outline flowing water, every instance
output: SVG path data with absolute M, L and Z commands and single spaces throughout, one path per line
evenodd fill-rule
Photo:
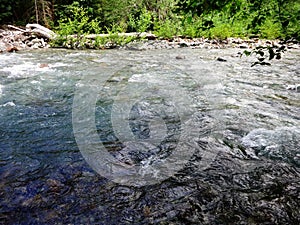
M 300 224 L 300 79 L 300 51 L 291 50 L 279 61 L 274 61 L 271 67 L 258 66 L 250 67 L 253 58 L 239 57 L 238 49 L 209 50 L 205 49 L 182 49 L 168 50 L 130 51 L 126 50 L 92 51 L 42 50 L 0 55 L 0 198 L 0 222 L 4 224 L 254 224 Z M 217 56 L 228 60 L 224 62 L 217 61 Z M 106 165 L 104 159 L 111 160 L 112 164 Z M 112 166 L 115 162 L 120 166 Z

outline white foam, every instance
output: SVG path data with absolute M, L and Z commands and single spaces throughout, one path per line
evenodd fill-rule
M 259 147 L 260 148 L 264 148 L 270 145 L 287 143 L 293 141 L 296 137 L 300 137 L 300 127 L 279 127 L 273 130 L 269 130 L 262 128 L 256 129 L 251 131 L 249 134 L 242 138 L 242 144 L 247 147 L 255 148 Z
M 63 62 L 59 62 L 49 65 L 50 69 L 51 68 L 61 67 L 70 66 L 70 64 L 62 63 Z
M 22 64 L 16 65 L 9 67 L 5 67 L 2 69 L 1 70 L 6 72 L 10 72 L 10 76 L 8 77 L 20 77 L 18 76 L 22 75 L 30 70 L 33 70 L 31 69 L 36 68 L 34 67 L 36 66 L 31 63 L 25 63 L 27 64 Z
M 263 156 L 273 159 L 277 159 L 292 163 L 300 166 L 300 147 L 299 143 L 300 137 L 300 127 L 279 127 L 271 131 L 263 128 L 253 130 L 249 134 L 242 138 L 242 143 L 245 147 L 249 147 L 255 149 L 258 157 Z
M 42 82 L 34 80 L 30 82 L 33 84 L 40 84 Z
M 132 75 L 128 81 L 129 82 L 143 82 L 144 80 L 143 79 L 143 75 L 141 74 L 134 74 L 133 77 Z
M 10 67 L 5 67 L 1 69 L 0 70 L 1 71 L 8 72 L 11 74 L 7 77 L 10 78 L 15 78 L 22 77 L 26 76 L 26 77 L 35 75 L 35 72 L 48 72 L 52 70 L 51 68 L 52 66 L 41 67 L 39 63 L 34 63 L 36 64 L 26 62 L 25 64 L 14 65 Z
M 9 106 L 12 107 L 16 106 L 14 102 L 8 102 L 2 105 L 0 105 L 0 106 L 5 107 Z

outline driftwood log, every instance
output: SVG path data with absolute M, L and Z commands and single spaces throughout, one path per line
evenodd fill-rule
M 8 25 L 8 27 L 24 33 L 31 33 L 35 34 L 40 37 L 46 38 L 50 40 L 55 39 L 57 35 L 54 32 L 47 28 L 41 25 L 37 24 L 27 24 L 26 26 L 26 30 L 22 29 L 18 27 L 16 27 L 12 25 Z
M 12 25 L 7 25 L 8 28 L 11 28 L 22 32 L 26 32 L 27 31 L 18 27 L 16 27 Z
M 26 30 L 10 25 L 8 25 L 8 27 L 25 33 L 33 33 L 40 37 L 42 37 L 46 38 L 50 40 L 56 39 L 58 35 L 51 30 L 41 25 L 37 24 L 27 24 L 26 26 Z M 120 37 L 128 37 L 145 38 L 151 40 L 158 38 L 153 34 L 151 33 L 141 32 L 143 33 L 133 32 L 131 33 L 118 33 L 117 35 Z M 91 34 L 83 36 L 88 39 L 94 39 L 97 37 L 103 37 L 103 38 L 111 36 L 111 34 Z M 79 36 L 77 35 L 67 35 L 70 37 L 74 37 L 75 38 Z
M 46 38 L 52 40 L 50 39 L 55 39 L 56 35 L 57 36 L 54 32 L 47 28 L 41 25 L 37 24 L 27 24 L 26 27 L 26 32 L 30 32 L 34 33 L 39 36 L 42 37 Z

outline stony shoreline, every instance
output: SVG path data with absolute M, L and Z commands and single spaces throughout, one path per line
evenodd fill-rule
M 167 40 L 150 40 L 139 42 L 134 41 L 120 48 L 136 50 L 162 49 L 167 49 L 187 47 L 197 49 L 218 49 L 231 48 L 250 49 L 254 48 L 258 46 L 279 45 L 286 44 L 282 41 L 278 40 L 262 40 L 257 38 L 253 39 L 247 39 L 249 40 L 238 38 L 228 38 L 224 40 L 203 38 L 186 38 L 177 37 Z M 300 49 L 300 44 L 297 40 L 292 40 L 286 43 L 288 49 Z
M 225 48 L 232 48 L 249 49 L 254 48 L 258 46 L 277 45 L 286 44 L 288 49 L 300 49 L 300 43 L 296 40 L 292 40 L 285 42 L 278 40 L 262 40 L 258 38 L 249 39 L 233 38 L 228 38 L 224 40 L 201 38 L 193 38 L 175 37 L 171 39 L 161 39 L 157 38 L 154 40 L 148 40 L 134 41 L 124 46 L 113 45 L 114 49 L 115 48 L 134 50 L 166 49 L 189 47 L 190 48 L 218 49 Z M 0 29 L 0 52 L 13 52 L 23 50 L 33 49 L 50 48 L 49 39 L 42 37 L 31 32 L 22 32 L 22 31 L 7 29 Z M 112 45 L 108 45 L 106 49 L 112 48 Z
M 49 40 L 43 37 L 38 37 L 37 35 L 30 32 L 25 32 L 12 30 L 8 30 L 0 29 L 0 53 L 3 52 L 12 52 L 29 49 L 49 48 L 50 47 Z

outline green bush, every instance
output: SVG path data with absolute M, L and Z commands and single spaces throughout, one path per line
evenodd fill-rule
M 174 35 L 182 35 L 192 37 L 197 37 L 202 36 L 224 38 L 230 36 L 235 36 L 246 37 L 253 34 L 266 38 L 295 38 L 300 39 L 299 35 L 300 31 L 300 1 L 288 0 L 226 0 L 222 1 L 188 0 L 128 0 L 124 1 L 114 0 L 79 0 L 75 1 L 67 0 L 38 0 L 35 8 L 35 1 L 29 0 L 18 0 L 12 1 L 6 0 L 2 0 L 0 6 L 0 10 L 4 11 L 0 15 L 0 23 L 9 22 L 13 22 L 19 25 L 24 25 L 29 22 L 37 21 L 36 15 L 38 15 L 38 20 L 42 25 L 51 26 L 56 26 L 58 33 L 65 36 L 71 34 L 84 35 L 90 33 L 95 33 L 106 32 L 107 28 L 112 31 L 115 26 L 119 27 L 122 31 L 127 32 L 138 31 L 136 32 L 153 31 L 158 35 L 165 37 L 170 37 Z
M 159 21 L 159 20 L 154 22 L 154 34 L 160 37 L 167 38 L 171 38 L 174 36 L 178 35 L 181 28 L 180 23 L 180 22 L 176 20 L 167 19 L 163 21 Z
M 184 36 L 189 37 L 197 37 L 201 36 L 202 26 L 202 21 L 200 17 L 196 16 L 193 17 L 190 13 L 182 18 L 182 21 L 180 33 L 181 34 Z
M 221 23 L 219 24 L 218 24 L 214 27 L 210 29 L 209 34 L 209 38 L 214 38 L 225 39 L 229 37 L 232 37 L 233 35 L 232 27 L 229 25 L 231 24 Z
M 260 27 L 260 33 L 262 38 L 273 39 L 279 38 L 283 36 L 282 32 L 282 28 L 280 23 L 268 18 Z
M 69 48 L 84 48 L 86 40 L 85 35 L 92 33 L 100 33 L 101 31 L 98 19 L 93 19 L 91 20 L 88 14 L 88 9 L 80 6 L 79 2 L 74 2 L 70 5 L 66 6 L 65 11 L 61 13 L 60 18 L 58 22 L 57 32 L 58 36 L 51 44 L 53 46 L 61 46 Z
M 6 22 L 13 14 L 13 10 L 11 5 L 10 0 L 2 0 L 1 4 L 0 5 L 0 12 L 1 10 L 0 17 L 0 23 L 2 22 Z
M 131 29 L 138 32 L 145 32 L 152 26 L 153 22 L 152 20 L 154 16 L 152 12 L 147 10 L 146 8 L 143 8 L 141 12 L 141 13 L 138 18 L 133 18 L 135 17 L 131 14 L 129 15 L 129 19 L 128 24 Z
M 78 2 L 73 2 L 73 4 L 66 6 L 65 11 L 62 13 L 58 22 L 58 30 L 59 34 L 66 35 L 77 34 L 79 35 L 91 33 L 97 33 L 101 31 L 101 30 L 98 19 L 90 19 L 87 8 L 83 8 Z

